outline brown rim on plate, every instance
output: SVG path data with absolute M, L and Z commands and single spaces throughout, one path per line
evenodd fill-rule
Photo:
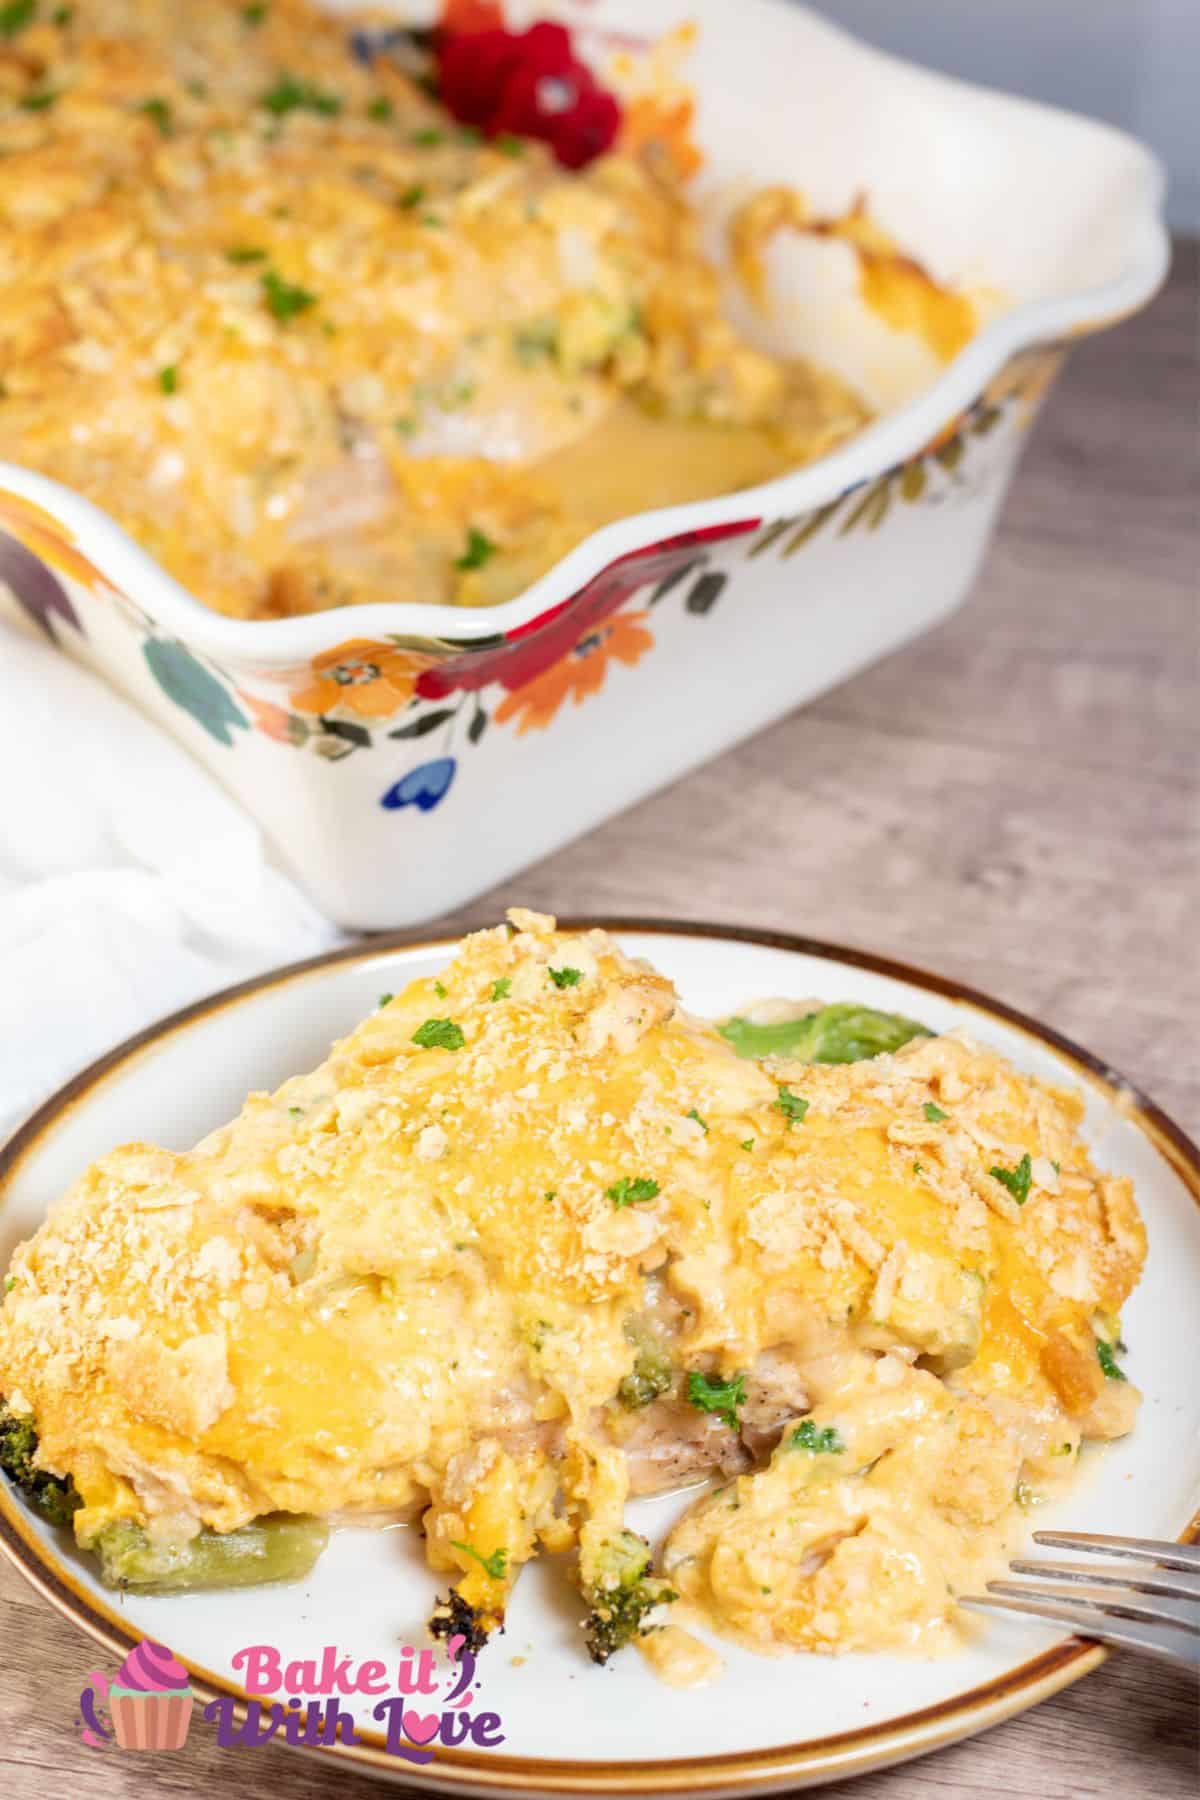
M 419 1785 L 451 1791 L 513 1791 L 552 1795 L 746 1792 L 858 1774 L 940 1748 L 1026 1710 L 1099 1666 L 1109 1653 L 1100 1645 L 1071 1637 L 994 1679 L 936 1705 L 851 1731 L 761 1750 L 640 1762 L 558 1760 L 439 1750 L 433 1763 L 419 1771 L 388 1754 L 382 1734 L 361 1732 L 355 1745 L 311 1748 Z M 862 968 L 966 1004 L 1051 1049 L 1146 1136 L 1200 1206 L 1200 1149 L 1164 1112 L 1102 1061 L 1026 1015 L 953 980 L 867 952 L 784 933 L 696 922 L 630 918 L 582 918 L 559 921 L 565 931 L 600 927 L 611 932 L 707 938 L 757 945 Z M 460 935 L 428 939 L 389 933 L 246 981 L 193 1004 L 135 1035 L 83 1070 L 40 1107 L 0 1152 L 0 1207 L 20 1165 L 80 1103 L 114 1075 L 187 1026 L 257 994 L 333 965 L 370 960 L 397 950 L 445 950 L 459 943 Z M 141 1639 L 115 1610 L 88 1591 L 68 1562 L 50 1556 L 6 1484 L 0 1484 L 0 1550 L 56 1609 L 119 1659 Z M 232 1696 L 239 1718 L 250 1696 L 224 1677 L 183 1658 L 201 1700 Z M 1199 1514 L 1181 1534 L 1181 1542 L 1200 1539 Z

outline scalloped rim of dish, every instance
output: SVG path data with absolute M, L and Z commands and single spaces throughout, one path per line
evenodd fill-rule
M 688 531 L 812 511 L 916 454 L 954 417 L 971 407 L 989 382 L 1016 355 L 1035 346 L 1087 335 L 1121 321 L 1147 302 L 1161 286 L 1170 264 L 1170 242 L 1163 215 L 1166 169 L 1150 149 L 1133 135 L 1103 125 L 1111 142 L 1124 144 L 1139 173 L 1127 259 L 1120 276 L 1098 286 L 1018 305 L 986 325 L 923 392 L 822 458 L 756 486 L 706 499 L 626 515 L 591 533 L 518 596 L 497 606 L 465 608 L 443 603 L 376 601 L 278 620 L 244 621 L 219 613 L 194 597 L 102 509 L 58 481 L 0 460 L 0 487 L 41 507 L 72 533 L 77 546 L 118 589 L 136 598 L 163 628 L 216 659 L 257 662 L 267 668 L 302 662 L 329 648 L 331 638 L 414 636 L 448 639 L 468 650 L 474 642 L 509 634 L 573 597 L 616 560 Z M 885 54 L 839 28 L 826 26 L 873 58 L 955 90 L 996 99 L 998 91 L 937 74 L 919 64 Z M 1097 129 L 1084 115 L 1003 94 L 1016 109 Z
M 730 1795 L 768 1792 L 858 1775 L 934 1751 L 993 1726 L 1039 1703 L 1099 1667 L 1111 1653 L 1103 1644 L 1070 1636 L 984 1684 L 919 1710 L 838 1734 L 757 1750 L 639 1762 L 579 1762 L 448 1750 L 419 1772 L 388 1754 L 378 1733 L 363 1733 L 357 1745 L 296 1746 L 436 1792 L 554 1796 L 680 1794 Z M 930 990 L 992 1016 L 1070 1061 L 1081 1078 L 1137 1125 L 1200 1207 L 1200 1147 L 1148 1097 L 1103 1061 L 1033 1018 L 967 985 L 916 966 L 823 940 L 701 921 L 590 916 L 560 920 L 561 929 L 734 940 L 844 963 Z M 191 1004 L 131 1037 L 80 1072 L 37 1110 L 0 1150 L 0 1208 L 14 1172 L 58 1122 L 120 1070 L 187 1026 L 268 989 L 337 964 L 374 958 L 392 951 L 454 951 L 462 938 L 390 933 L 266 973 Z M 120 1660 L 139 1639 L 116 1611 L 84 1588 L 68 1565 L 50 1557 L 6 1483 L 0 1483 L 0 1552 L 61 1615 Z M 235 1717 L 244 1718 L 248 1694 L 231 1681 L 183 1657 L 200 1699 L 233 1696 Z M 1180 1542 L 1200 1542 L 1200 1512 L 1180 1532 Z

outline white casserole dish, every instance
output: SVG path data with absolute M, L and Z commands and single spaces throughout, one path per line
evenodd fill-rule
M 1142 145 L 1110 128 L 943 78 L 879 54 L 783 0 L 579 0 L 509 8 L 514 20 L 560 15 L 602 68 L 605 29 L 653 35 L 691 19 L 699 31 L 690 65 L 706 167 L 697 195 L 714 222 L 751 187 L 781 181 L 800 186 L 819 213 L 838 214 L 865 193 L 873 217 L 938 279 L 988 293 L 988 323 L 947 367 L 870 315 L 857 298 L 853 252 L 843 243 L 778 242 L 771 254 L 773 320 L 743 326 L 848 375 L 878 410 L 878 422 L 833 455 L 749 491 L 625 518 L 593 534 L 515 601 L 480 611 L 394 601 L 263 623 L 228 619 L 192 597 L 97 508 L 49 478 L 0 463 L 0 608 L 32 619 L 67 653 L 90 665 L 186 743 L 256 817 L 284 863 L 338 923 L 367 928 L 415 924 L 459 904 L 840 680 L 946 615 L 968 592 L 1036 406 L 1071 341 L 1135 311 L 1158 289 L 1168 262 L 1160 166 Z

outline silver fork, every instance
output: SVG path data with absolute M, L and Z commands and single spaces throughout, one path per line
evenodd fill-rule
M 986 1596 L 963 1597 L 960 1604 L 1030 1614 L 1072 1627 L 1079 1635 L 1133 1648 L 1195 1668 L 1200 1668 L 1200 1546 L 1103 1534 L 1043 1531 L 1032 1534 L 1039 1547 L 1098 1553 L 1137 1561 L 1128 1565 L 1015 1559 L 1011 1566 L 1015 1573 L 1039 1578 L 1034 1581 L 992 1580 Z

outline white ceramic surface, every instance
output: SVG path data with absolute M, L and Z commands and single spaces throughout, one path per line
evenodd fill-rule
M 690 67 L 707 165 L 696 189 L 716 242 L 730 204 L 758 184 L 799 184 L 820 212 L 837 213 L 863 192 L 874 217 L 939 278 L 987 292 L 986 326 L 947 368 L 863 308 L 848 245 L 780 240 L 770 254 L 776 313 L 767 325 L 730 300 L 756 335 L 838 366 L 880 409 L 878 422 L 835 455 L 745 493 L 625 518 L 592 535 L 517 600 L 472 612 L 397 600 L 293 619 L 248 623 L 209 612 L 90 503 L 40 475 L 0 464 L 0 608 L 21 606 L 67 652 L 88 663 L 181 738 L 243 802 L 323 909 L 342 924 L 376 929 L 417 922 L 457 905 L 857 670 L 946 615 L 969 590 L 1036 404 L 1066 344 L 1142 305 L 1160 283 L 1167 263 L 1159 165 L 1138 143 L 1106 127 L 956 83 L 879 55 L 796 5 L 766 0 L 515 0 L 513 19 L 556 13 L 571 20 L 601 70 L 620 28 L 650 38 L 685 19 L 699 26 Z M 394 633 L 438 665 L 413 700 L 399 694 L 393 717 L 366 719 L 354 706 L 356 688 L 397 656 Z M 564 690 L 553 721 L 522 731 L 522 698 L 547 679 Z M 336 702 L 317 715 L 295 699 L 313 688 L 313 658 L 337 665 Z M 688 534 L 717 528 L 734 535 L 696 544 Z
M 580 1647 L 577 1609 L 560 1570 L 543 1564 L 521 1576 L 504 1638 L 485 1652 L 484 1701 L 501 1714 L 508 1739 L 500 1751 L 478 1751 L 478 1768 L 388 1766 L 403 1780 L 471 1790 L 500 1785 L 527 1792 L 742 1791 L 817 1779 L 917 1753 L 1018 1710 L 1091 1665 L 1053 1630 L 998 1617 L 981 1625 L 972 1647 L 944 1660 L 861 1655 L 763 1660 L 723 1645 L 728 1670 L 717 1688 L 683 1694 L 661 1687 L 632 1652 L 601 1671 L 589 1665 Z M 1177 1536 L 1200 1507 L 1200 1397 L 1195 1297 L 1200 1281 L 1200 1167 L 1192 1163 L 1193 1195 L 1163 1149 L 1164 1139 L 1129 1094 L 1024 1028 L 968 1001 L 843 960 L 683 930 L 621 933 L 620 942 L 674 977 L 688 1006 L 715 1017 L 768 994 L 854 999 L 918 1017 L 937 1030 L 961 1026 L 1036 1075 L 1084 1088 L 1087 1099 L 1086 1133 L 1101 1164 L 1134 1177 L 1151 1244 L 1144 1279 L 1122 1316 L 1130 1374 L 1144 1390 L 1145 1402 L 1135 1434 L 1110 1448 L 1086 1452 L 1087 1472 L 1069 1502 L 1037 1510 L 1036 1523 L 1160 1536 Z M 437 970 L 451 954 L 448 947 L 365 951 L 289 976 L 165 1031 L 127 1056 L 29 1135 L 0 1184 L 0 1264 L 83 1166 L 116 1143 L 136 1136 L 181 1149 L 239 1109 L 243 1096 L 322 1058 L 330 1041 L 408 979 Z M 237 1648 L 269 1640 L 299 1658 L 332 1643 L 361 1657 L 393 1658 L 400 1642 L 418 1642 L 435 1584 L 410 1530 L 340 1530 L 310 1578 L 296 1586 L 177 1598 L 114 1597 L 97 1585 L 84 1558 L 22 1513 L 26 1564 L 64 1562 L 93 1609 L 93 1632 L 144 1634 L 167 1642 L 184 1661 L 226 1681 Z M 671 1499 L 636 1504 L 630 1522 L 655 1535 L 682 1503 Z M 80 1641 L 80 1675 L 96 1658 Z M 0 1495 L 0 1510 L 16 1518 L 15 1502 Z

